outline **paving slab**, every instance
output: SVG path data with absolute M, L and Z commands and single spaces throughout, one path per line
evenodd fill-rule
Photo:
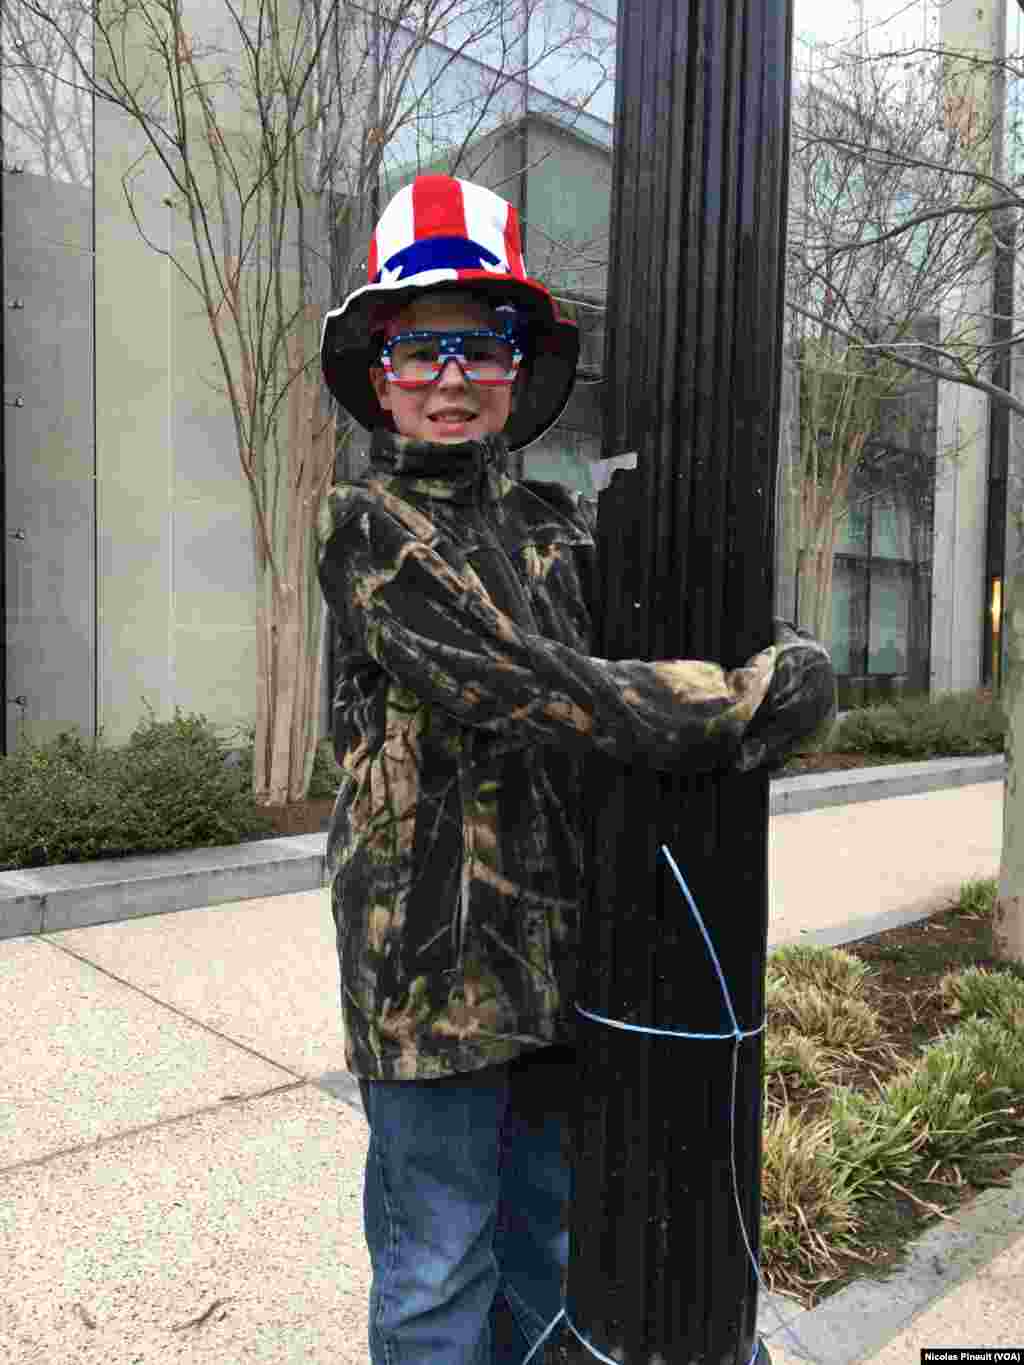
M 367 1132 L 364 1120 L 313 1086 L 230 1104 L 31 1166 L 0 1173 L 0 1359 L 7 1365 L 235 1365 L 243 1360 L 279 1365 L 366 1365 L 366 1310 L 369 1270 L 361 1232 L 361 1175 Z
M 1004 783 L 991 782 L 964 787 L 773 817 L 769 825 L 770 944 L 788 943 L 819 930 L 893 912 L 911 912 L 920 917 L 952 900 L 965 880 L 997 876 L 1001 857 Z
M 318 890 L 216 906 L 208 911 L 162 915 L 53 934 L 48 941 L 76 953 L 133 986 L 307 1079 L 344 1067 L 338 964 L 329 892 Z
M 44 938 L 32 937 L 6 942 L 0 955 L 0 1168 L 31 1160 L 219 1103 L 226 1094 L 257 1094 L 298 1081 L 293 1073 L 257 1056 L 63 951 Z
M 875 1355 L 870 1358 L 872 1365 L 904 1365 L 909 1360 L 917 1362 L 924 1347 L 995 1348 L 1016 1348 L 1012 1359 L 1019 1362 L 1024 1351 L 1024 1301 L 1020 1292 L 1024 1281 L 1024 1240 L 1023 1236 L 954 1291 L 935 1302 Z

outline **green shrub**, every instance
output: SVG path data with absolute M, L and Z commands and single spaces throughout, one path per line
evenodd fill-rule
M 942 756 L 966 756 L 1000 752 L 1004 749 L 1006 723 L 999 701 L 986 691 L 951 693 L 934 699 L 918 698 L 851 711 L 840 722 L 834 744 L 835 751 L 860 753 L 880 757 L 911 760 Z
M 342 771 L 335 759 L 332 742 L 323 738 L 319 743 L 315 754 L 308 796 L 312 799 L 335 798 L 342 778 Z
M 231 843 L 271 832 L 271 822 L 256 804 L 242 768 L 227 764 L 225 747 L 205 717 L 176 712 L 172 721 L 160 722 L 150 712 L 123 746 L 106 747 L 68 731 L 46 744 L 24 744 L 0 762 L 0 868 L 28 867 Z

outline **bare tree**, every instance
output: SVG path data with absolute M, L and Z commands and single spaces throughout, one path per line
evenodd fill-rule
M 16 164 L 51 179 L 86 186 L 91 180 L 91 99 L 87 88 L 75 78 L 78 60 L 88 60 L 90 37 L 88 11 L 79 8 L 69 12 L 59 30 L 38 22 L 34 15 L 14 3 L 5 7 L 0 28 L 0 57 L 4 70 L 3 136 L 5 164 Z
M 866 57 L 832 56 L 814 75 L 818 112 L 829 104 L 838 114 L 822 123 L 798 101 L 794 108 L 794 161 L 825 159 L 839 170 L 833 182 L 836 208 L 843 194 L 866 211 L 860 215 L 840 210 L 833 222 L 794 231 L 790 249 L 789 317 L 852 347 L 871 347 L 876 354 L 936 379 L 973 388 L 1024 417 L 1024 404 L 992 377 L 1003 358 L 1024 336 L 1017 325 L 997 332 L 992 326 L 991 278 L 996 249 L 1020 254 L 1024 193 L 1019 168 L 1024 128 L 1016 118 L 1003 119 L 1004 85 L 1024 80 L 1024 58 L 1019 54 L 997 59 L 935 46 L 899 50 Z M 904 319 L 914 314 L 935 316 L 940 328 L 928 341 L 907 338 Z M 799 223 L 803 205 L 801 189 L 794 186 L 794 216 Z M 877 293 L 877 310 L 863 307 Z
M 939 126 L 937 97 L 939 73 L 933 68 L 895 74 L 891 63 L 838 56 L 797 89 L 794 101 L 787 293 L 791 347 L 800 375 L 799 450 L 789 469 L 790 526 L 794 527 L 798 614 L 802 623 L 824 640 L 830 637 L 833 564 L 840 527 L 858 498 L 887 495 L 883 467 L 868 482 L 857 477 L 885 420 L 891 442 L 904 447 L 912 432 L 892 430 L 911 362 L 930 358 L 930 342 L 923 339 L 922 320 L 942 317 L 948 347 L 954 331 L 966 337 L 974 326 L 971 285 L 990 267 L 988 247 L 971 216 L 931 213 L 932 205 L 947 204 L 966 154 L 959 135 Z
M 914 195 L 897 221 L 880 223 L 860 240 L 839 244 L 830 258 L 854 261 L 882 250 L 895 250 L 936 229 L 960 236 L 961 250 L 971 266 L 937 307 L 938 335 L 914 352 L 874 339 L 875 353 L 946 381 L 979 391 L 1008 410 L 1015 425 L 1024 417 L 1024 404 L 1013 391 L 1009 362 L 1024 337 L 1020 270 L 1024 189 L 1019 91 L 1024 87 L 1024 56 L 1016 51 L 1002 55 L 925 46 L 861 62 L 863 72 L 904 70 L 928 95 L 935 126 L 917 145 L 854 127 L 832 144 L 846 156 L 863 159 L 866 165 L 893 168 L 927 187 L 924 195 Z M 1017 757 L 1024 743 L 1024 490 L 1011 471 L 1008 489 L 1010 508 L 1002 619 L 1006 665 L 1001 698 L 1008 721 L 1008 768 L 999 892 L 993 926 L 993 948 L 998 957 L 1024 964 L 1024 800 Z M 846 344 L 864 343 L 853 311 L 829 312 L 820 298 L 797 305 L 796 314 Z M 1015 267 L 1016 289 L 994 288 L 988 272 L 1011 261 Z
M 320 501 L 352 436 L 320 382 L 319 326 L 325 308 L 364 278 L 365 250 L 381 188 L 392 189 L 441 156 L 446 170 L 458 172 L 488 131 L 520 115 L 521 93 L 532 69 L 555 59 L 576 64 L 581 106 L 607 74 L 603 41 L 592 37 L 585 10 L 566 17 L 548 0 L 256 0 L 99 0 L 8 0 L 5 16 L 14 13 L 28 81 L 41 76 L 118 109 L 145 149 L 123 180 L 125 197 L 136 226 L 154 252 L 167 258 L 199 298 L 216 349 L 220 383 L 232 417 L 237 452 L 251 502 L 258 599 L 255 788 L 258 799 L 272 805 L 302 798 L 308 788 L 317 736 L 323 607 L 315 575 L 316 527 Z M 165 203 L 180 224 L 179 245 L 168 247 L 148 233 L 146 206 L 155 169 L 163 179 Z

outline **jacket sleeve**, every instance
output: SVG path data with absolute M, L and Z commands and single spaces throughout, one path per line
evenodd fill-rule
M 777 649 L 770 647 L 733 672 L 701 661 L 610 661 L 582 654 L 561 643 L 524 630 L 495 607 L 470 564 L 457 567 L 457 558 L 430 522 L 404 503 L 381 501 L 355 486 L 331 490 L 329 518 L 321 532 L 319 575 L 324 596 L 348 637 L 396 681 L 462 723 L 510 739 L 584 752 L 595 751 L 625 763 L 644 763 L 668 771 L 728 768 L 737 757 L 745 729 L 769 687 Z

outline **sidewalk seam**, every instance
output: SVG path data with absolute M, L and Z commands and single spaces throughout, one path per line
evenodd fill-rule
M 280 1085 L 219 1101 L 179 1114 L 169 1116 L 151 1123 L 122 1128 L 115 1132 L 74 1146 L 56 1149 L 41 1156 L 26 1158 L 0 1167 L 0 1180 L 12 1173 L 111 1145 L 126 1138 L 172 1126 L 186 1120 L 218 1111 L 230 1105 L 240 1105 L 300 1089 L 305 1086 L 312 1086 L 317 1083 L 304 1077 Z
M 262 1054 L 248 1045 L 230 1037 L 207 1023 L 195 1018 L 180 1007 L 161 999 L 142 987 L 121 977 L 114 972 L 65 944 L 55 942 L 49 936 L 42 936 L 47 946 L 78 961 L 180 1018 L 268 1065 L 299 1081 L 306 1081 L 310 1079 L 286 1065 Z

